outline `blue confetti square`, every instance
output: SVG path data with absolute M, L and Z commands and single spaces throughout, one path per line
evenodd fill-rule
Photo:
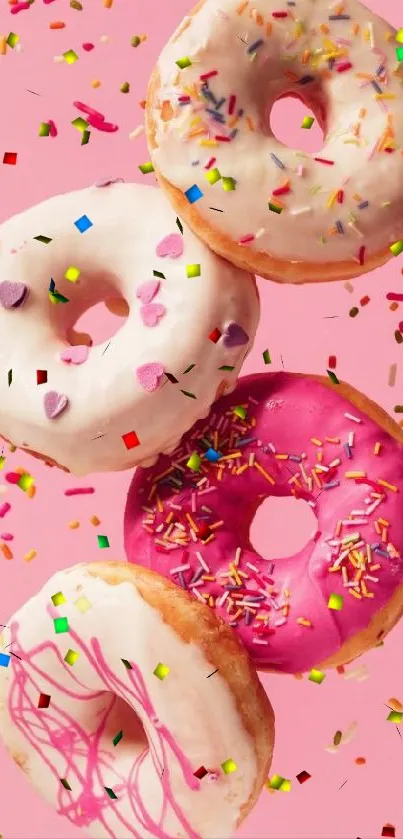
M 195 184 L 187 190 L 184 194 L 187 199 L 189 203 L 193 204 L 201 198 L 203 197 L 203 193 L 198 186 Z
M 0 666 L 3 667 L 8 667 L 10 660 L 11 656 L 4 653 L 0 653 Z
M 75 225 L 79 231 L 82 234 L 92 227 L 93 225 L 92 221 L 89 219 L 87 215 L 83 215 L 78 219 L 74 222 Z
M 211 448 L 210 448 L 206 451 L 205 458 L 211 462 L 216 462 L 220 459 L 220 454 L 218 452 Z

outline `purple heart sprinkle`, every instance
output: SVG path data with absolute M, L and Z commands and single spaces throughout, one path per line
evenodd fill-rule
M 245 331 L 240 325 L 235 322 L 232 322 L 227 325 L 223 338 L 224 346 L 228 348 L 231 348 L 244 345 L 249 342 L 249 337 Z

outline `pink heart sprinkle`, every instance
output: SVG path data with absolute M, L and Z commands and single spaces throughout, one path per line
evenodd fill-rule
M 143 304 L 147 304 L 151 302 L 156 295 L 159 290 L 160 286 L 160 280 L 150 280 L 141 285 L 137 290 L 136 296 L 140 299 Z
M 68 407 L 69 401 L 66 395 L 53 391 L 48 391 L 44 397 L 44 406 L 46 417 L 49 419 L 55 419 L 64 412 L 64 410 Z
M 145 305 L 140 308 L 140 312 L 144 325 L 151 327 L 153 327 L 157 325 L 159 319 L 165 314 L 166 310 L 165 306 L 158 304 L 154 303 L 150 303 Z
M 28 296 L 29 290 L 25 283 L 17 282 L 4 281 L 0 283 L 0 306 L 6 309 L 16 308 L 22 306 Z
M 154 392 L 158 387 L 160 380 L 164 373 L 164 369 L 162 364 L 155 362 L 151 363 L 145 364 L 137 368 L 136 373 L 139 383 L 144 390 L 148 392 Z
M 169 234 L 160 241 L 156 248 L 156 254 L 160 257 L 169 257 L 172 259 L 176 259 L 182 255 L 184 248 L 183 239 L 181 235 L 175 233 L 173 234 Z
M 60 353 L 60 359 L 68 364 L 79 365 L 85 363 L 88 357 L 89 353 L 89 347 L 84 345 L 68 346 Z

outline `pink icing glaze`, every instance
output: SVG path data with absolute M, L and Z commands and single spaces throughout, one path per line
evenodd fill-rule
M 13 680 L 8 699 L 8 708 L 11 721 L 41 758 L 48 772 L 59 782 L 59 775 L 42 746 L 51 746 L 65 757 L 64 776 L 72 790 L 66 790 L 60 782 L 56 812 L 66 817 L 77 827 L 88 827 L 96 819 L 102 824 L 106 836 L 115 837 L 116 833 L 108 824 L 107 811 L 112 806 L 126 838 L 135 839 L 147 835 L 160 839 L 171 839 L 163 826 L 169 812 L 174 811 L 186 839 L 199 839 L 199 834 L 195 832 L 176 801 L 173 792 L 167 760 L 168 753 L 174 756 L 182 772 L 184 782 L 190 790 L 198 791 L 201 782 L 195 777 L 190 763 L 178 746 L 171 732 L 159 721 L 147 691 L 140 669 L 131 661 L 131 670 L 121 667 L 126 679 L 120 678 L 108 666 L 97 638 L 92 638 L 88 647 L 70 627 L 70 637 L 81 657 L 85 655 L 104 688 L 97 692 L 77 679 L 72 669 L 63 661 L 59 649 L 53 642 L 47 641 L 30 649 L 24 649 L 19 640 L 19 626 L 16 621 L 9 626 L 20 658 L 15 660 L 13 668 Z M 146 733 L 153 736 L 148 745 L 133 761 L 128 778 L 122 775 L 112 747 L 105 747 L 104 732 L 118 696 L 122 697 L 128 704 L 140 709 Z M 143 764 L 149 753 L 162 789 L 159 822 L 155 821 L 148 812 L 139 791 L 138 780 Z M 111 693 L 103 711 L 93 715 L 93 725 L 88 725 L 89 715 L 82 712 L 79 718 L 86 721 L 86 727 L 57 703 L 54 695 L 64 695 L 81 703 L 92 703 L 105 697 L 105 690 Z M 120 811 L 118 799 L 130 800 L 132 810 L 145 832 L 138 833 Z M 41 695 L 44 679 L 49 690 L 53 689 L 50 707 L 46 714 L 33 703 L 32 697 Z M 45 673 L 37 663 L 38 658 L 46 654 L 48 662 L 54 660 L 51 677 L 49 670 Z M 85 770 L 79 768 L 76 758 L 86 756 Z M 57 670 L 62 668 L 64 688 L 56 677 Z M 49 606 L 48 611 L 52 618 L 58 616 L 58 609 Z M 106 791 L 106 787 L 113 790 L 117 798 L 112 800 Z
M 210 600 L 221 617 L 237 629 L 256 665 L 287 672 L 302 672 L 316 666 L 336 652 L 343 642 L 367 626 L 373 614 L 386 604 L 403 579 L 403 523 L 399 490 L 403 484 L 403 446 L 336 392 L 307 377 L 278 373 L 242 378 L 235 392 L 216 403 L 207 420 L 198 422 L 183 438 L 180 447 L 169 457 L 163 455 L 152 469 L 138 469 L 130 486 L 125 515 L 125 545 L 128 559 L 173 579 L 200 599 Z M 267 497 L 292 495 L 307 500 L 317 517 L 317 531 L 303 550 L 288 558 L 262 557 L 250 546 L 249 529 L 258 505 Z M 198 471 L 192 471 L 186 464 L 195 450 L 203 457 Z M 343 608 L 338 612 L 328 606 L 331 593 L 343 596 Z M 217 462 L 211 462 L 203 455 L 209 446 L 222 456 Z M 246 407 L 246 420 L 233 413 L 236 406 Z M 363 478 L 345 477 L 348 472 L 361 473 Z M 375 454 L 375 443 L 380 444 L 379 454 Z M 309 625 L 298 623 L 302 617 Z

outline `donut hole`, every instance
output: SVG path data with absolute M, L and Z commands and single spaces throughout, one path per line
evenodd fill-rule
M 105 343 L 112 339 L 115 334 L 120 330 L 129 313 L 129 307 L 125 299 L 120 297 L 111 297 L 106 300 L 97 303 L 86 310 L 69 330 L 67 336 L 70 344 L 75 344 L 79 343 L 93 346 Z
M 122 731 L 123 735 L 115 747 L 116 751 L 116 757 L 122 759 L 122 752 L 129 752 L 132 758 L 149 749 L 148 739 L 141 721 L 132 707 L 122 698 L 107 692 L 103 697 L 105 701 L 102 705 L 111 709 L 108 714 L 106 719 L 102 737 L 104 743 L 108 744 L 108 748 Z
M 251 525 L 249 537 L 251 545 L 258 554 L 264 558 L 271 559 L 281 559 L 294 555 L 303 549 L 318 530 L 318 523 L 315 515 L 310 505 L 304 499 L 297 499 L 293 496 L 279 497 L 271 496 L 263 501 L 257 510 Z
M 324 146 L 324 133 L 322 129 L 323 119 L 319 108 L 312 111 L 297 94 L 287 94 L 275 101 L 271 109 L 269 118 L 271 131 L 279 142 L 288 147 L 297 149 L 310 154 L 319 152 Z M 310 128 L 302 128 L 303 123 L 307 118 L 315 120 Z

